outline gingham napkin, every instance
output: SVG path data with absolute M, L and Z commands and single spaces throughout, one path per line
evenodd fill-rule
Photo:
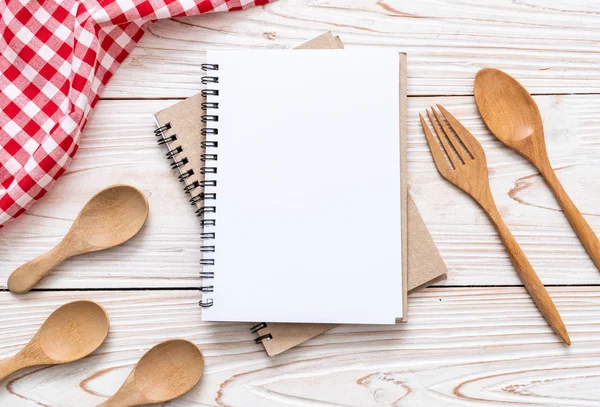
M 78 148 L 80 134 L 105 85 L 118 67 L 142 36 L 146 24 L 158 19 L 195 15 L 208 12 L 229 11 L 265 4 L 270 0 L 42 0 L 0 0 L 0 228 L 9 220 L 20 215 L 35 201 L 43 197 L 65 170 Z

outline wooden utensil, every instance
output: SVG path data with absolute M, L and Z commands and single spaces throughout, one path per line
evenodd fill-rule
M 10 291 L 14 293 L 25 293 L 29 291 L 58 264 L 70 257 L 84 253 L 98 251 L 119 245 L 132 238 L 141 228 L 147 219 L 149 207 L 145 196 L 136 188 L 126 185 L 113 185 L 98 192 L 87 202 L 75 220 L 67 234 L 57 246 L 48 252 L 26 263 L 15 270 L 10 276 L 7 284 Z
M 551 189 L 580 240 L 598 269 L 600 269 L 600 243 L 596 235 L 568 195 L 562 186 L 550 164 L 545 143 L 542 119 L 537 105 L 527 90 L 514 78 L 498 69 L 484 68 L 477 73 L 474 87 L 475 99 L 480 113 L 489 130 L 502 142 L 519 153 L 527 159 L 536 167 Z
M 119 390 L 108 400 L 98 405 L 98 407 L 126 407 L 146 404 L 163 403 L 179 397 L 194 387 L 202 375 L 204 367 L 204 360 L 202 352 L 196 345 L 186 340 L 176 339 L 163 342 L 155 346 L 144 354 Z
M 485 154 L 480 144 L 464 126 L 442 106 L 437 105 L 444 118 L 432 107 L 433 115 L 427 110 L 427 114 L 440 141 L 441 149 L 423 117 L 420 113 L 421 123 L 435 164 L 440 174 L 446 179 L 472 197 L 484 210 L 495 226 L 505 246 L 518 275 L 538 308 L 550 326 L 567 345 L 571 344 L 569 336 L 562 320 L 551 298 L 515 239 L 502 219 L 493 199 L 490 188 Z
M 104 309 L 98 304 L 91 301 L 75 301 L 64 305 L 55 310 L 46 320 L 28 344 L 17 354 L 7 359 L 0 361 L 0 381 L 17 371 L 26 367 L 42 365 L 51 365 L 67 363 L 86 357 L 97 349 L 104 341 L 108 334 L 109 328 L 109 319 Z

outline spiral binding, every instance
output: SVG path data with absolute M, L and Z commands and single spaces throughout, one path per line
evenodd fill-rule
M 213 253 L 217 250 L 214 242 L 215 232 L 208 232 L 207 229 L 216 225 L 216 219 L 210 216 L 216 214 L 216 206 L 209 203 L 217 199 L 217 192 L 206 192 L 206 187 L 217 187 L 217 181 L 213 179 L 206 179 L 201 182 L 190 184 L 190 190 L 201 187 L 202 191 L 191 198 L 189 202 L 193 205 L 202 204 L 196 211 L 196 215 L 200 218 L 201 225 L 203 229 L 201 236 L 202 241 L 201 250 L 203 257 L 200 261 L 201 266 L 215 266 L 215 259 L 207 257 L 209 253 Z M 201 108 L 204 112 L 201 117 L 201 122 L 207 125 L 202 129 L 201 134 L 206 137 L 218 135 L 218 129 L 213 125 L 219 121 L 219 116 L 213 111 L 219 109 L 219 102 L 205 102 L 201 103 Z M 203 140 L 200 145 L 205 151 L 200 157 L 205 164 L 200 171 L 204 176 L 218 173 L 216 163 L 218 156 L 213 149 L 218 148 L 218 142 L 214 140 Z M 202 85 L 218 84 L 219 77 L 206 75 L 201 78 Z M 201 64 L 202 71 L 218 71 L 218 64 Z M 204 97 L 211 96 L 218 96 L 219 92 L 215 89 L 205 89 L 201 92 Z M 202 271 L 200 275 L 201 280 L 214 279 L 214 272 Z M 204 308 L 213 306 L 213 298 L 200 300 L 199 305 Z M 199 288 L 202 293 L 210 293 L 214 292 L 214 285 L 203 285 Z
M 273 339 L 273 338 L 272 334 L 268 333 L 269 334 L 262 335 L 257 337 L 254 341 L 256 344 L 260 344 L 264 341 L 268 341 Z M 267 327 L 267 323 L 263 322 L 254 326 L 250 329 L 253 334 L 257 333 L 258 331 Z
M 192 206 L 198 206 L 196 214 L 199 218 L 203 230 L 200 236 L 203 242 L 200 249 L 204 256 L 200 261 L 201 266 L 214 266 L 215 262 L 214 258 L 207 258 L 208 254 L 217 251 L 214 242 L 215 232 L 206 231 L 208 228 L 216 226 L 216 219 L 207 217 L 216 213 L 216 206 L 206 203 L 217 199 L 217 194 L 213 192 L 207 192 L 206 188 L 217 187 L 217 180 L 209 179 L 188 183 L 187 179 L 195 174 L 193 169 L 182 170 L 189 161 L 187 157 L 183 155 L 184 151 L 181 145 L 171 148 L 171 144 L 177 140 L 177 134 L 165 135 L 173 128 L 169 121 L 154 131 L 158 145 L 165 145 L 169 151 L 164 155 L 171 161 L 170 167 L 179 171 L 178 180 L 185 184 L 183 191 L 192 197 L 188 200 Z M 205 164 L 199 171 L 203 175 L 217 174 L 216 162 L 219 156 L 212 150 L 218 147 L 218 141 L 212 140 L 201 141 L 201 146 L 205 151 L 200 157 Z M 219 116 L 211 112 L 219 108 L 219 102 L 203 102 L 201 108 L 206 113 L 201 116 L 201 121 L 209 126 L 201 129 L 201 136 L 218 136 L 218 129 L 211 124 L 218 122 Z M 204 280 L 214 279 L 214 272 L 206 271 L 201 271 L 199 276 L 203 281 L 203 285 L 199 288 L 202 293 L 214 293 L 214 285 L 204 284 Z M 219 84 L 219 78 L 215 76 L 203 76 L 201 80 L 204 85 Z M 220 92 L 216 89 L 204 89 L 201 93 L 203 97 L 212 96 L 218 96 Z M 218 64 L 201 64 L 202 71 L 218 71 Z M 204 308 L 211 307 L 214 303 L 212 297 L 200 300 L 199 305 Z M 202 192 L 195 193 L 198 188 Z

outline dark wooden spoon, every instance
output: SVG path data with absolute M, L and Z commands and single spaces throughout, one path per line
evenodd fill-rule
M 537 168 L 551 189 L 580 240 L 598 269 L 600 269 L 600 243 L 596 235 L 568 195 L 562 186 L 552 168 L 548 157 L 545 143 L 542 119 L 537 105 L 529 93 L 516 79 L 500 70 L 491 68 L 484 68 L 477 73 L 475 80 L 474 93 L 477 106 L 482 117 L 488 128 L 499 140 L 525 157 Z

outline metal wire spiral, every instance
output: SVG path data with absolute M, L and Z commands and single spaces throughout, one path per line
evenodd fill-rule
M 200 219 L 203 230 L 201 237 L 203 243 L 201 247 L 203 257 L 200 261 L 201 266 L 214 266 L 215 262 L 214 258 L 207 257 L 209 253 L 214 253 L 216 249 L 214 232 L 208 232 L 207 229 L 216 225 L 216 220 L 213 215 L 216 214 L 216 206 L 208 201 L 217 201 L 217 192 L 207 192 L 205 188 L 216 187 L 218 182 L 214 179 L 206 179 L 187 186 L 189 192 L 201 187 L 201 191 L 190 198 L 190 203 L 195 206 L 202 205 L 196 210 L 196 214 Z M 200 157 L 204 165 L 200 170 L 202 175 L 209 176 L 216 174 L 218 157 L 214 149 L 218 148 L 218 142 L 214 140 L 203 140 L 200 145 L 204 150 Z M 205 102 L 200 105 L 203 111 L 201 122 L 207 126 L 201 129 L 202 136 L 218 136 L 218 130 L 214 125 L 220 120 L 216 111 L 219 107 L 219 102 Z M 218 76 L 207 76 L 201 77 L 201 82 L 206 85 L 219 83 Z M 218 96 L 220 92 L 216 89 L 205 89 L 201 92 L 203 97 L 212 96 Z M 218 64 L 201 64 L 202 71 L 218 71 Z M 213 306 L 213 298 L 205 298 L 198 303 L 204 308 Z M 214 292 L 214 285 L 203 285 L 199 288 L 202 293 L 210 293 Z M 202 271 L 199 277 L 204 280 L 214 278 L 214 272 Z

